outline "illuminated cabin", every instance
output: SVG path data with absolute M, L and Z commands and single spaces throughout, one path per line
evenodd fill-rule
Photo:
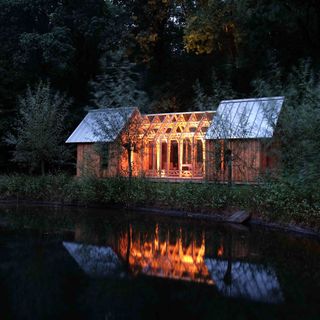
M 128 176 L 130 171 L 133 176 L 141 176 L 157 179 L 162 178 L 176 181 L 182 179 L 242 182 L 256 182 L 261 175 L 277 170 L 277 143 L 273 140 L 274 132 L 284 99 L 283 97 L 264 98 L 221 101 L 216 111 L 202 111 L 152 114 L 141 115 L 137 108 L 100 109 L 90 111 L 66 142 L 77 144 L 77 176 L 93 174 L 99 177 L 118 176 Z

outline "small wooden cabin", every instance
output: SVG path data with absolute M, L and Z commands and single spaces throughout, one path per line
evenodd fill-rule
M 204 111 L 169 113 L 151 114 L 141 115 L 137 108 L 100 109 L 90 111 L 66 142 L 77 144 L 77 176 L 92 174 L 98 177 L 104 177 L 120 175 L 128 176 L 130 171 L 133 176 L 143 176 L 154 179 L 179 180 L 177 179 L 212 180 L 224 182 L 256 182 L 260 176 L 277 169 L 276 143 L 274 139 L 274 131 L 284 99 L 283 97 L 271 97 L 265 98 L 221 101 L 216 111 Z
M 221 101 L 214 119 L 206 135 L 207 159 L 208 164 L 207 169 L 206 176 L 208 180 L 228 181 L 237 182 L 255 182 L 263 175 L 276 172 L 279 163 L 278 158 L 278 143 L 274 135 L 279 115 L 284 101 L 284 97 L 270 97 L 266 98 L 231 100 Z

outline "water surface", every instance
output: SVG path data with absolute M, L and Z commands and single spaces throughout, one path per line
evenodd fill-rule
M 200 222 L 193 220 L 172 218 L 114 210 L 103 210 L 14 206 L 0 206 L 0 319 L 203 319 L 320 319 L 320 245 L 318 240 L 257 228 Z

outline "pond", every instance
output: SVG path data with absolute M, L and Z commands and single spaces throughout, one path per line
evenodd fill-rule
M 179 218 L 174 218 L 108 209 L 62 208 L 27 206 L 2 206 L 0 212 L 0 319 L 215 319 L 320 319 L 320 245 L 319 240 L 258 227 L 238 226 Z

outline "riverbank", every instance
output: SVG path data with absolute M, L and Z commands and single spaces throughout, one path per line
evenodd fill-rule
M 123 208 L 144 208 L 148 210 L 159 210 L 163 212 L 176 212 L 182 215 L 196 215 L 200 218 L 211 217 L 215 219 L 226 220 L 230 214 L 238 210 L 245 210 L 251 214 L 253 222 L 286 226 L 293 228 L 301 228 L 319 233 L 320 229 L 320 206 L 319 195 L 306 193 L 298 186 L 283 183 L 266 183 L 259 185 L 236 185 L 231 187 L 226 185 L 207 183 L 196 184 L 188 182 L 171 183 L 165 182 L 155 182 L 144 179 L 132 179 L 129 183 L 127 179 L 120 178 L 96 179 L 92 178 L 78 179 L 64 175 L 54 175 L 36 177 L 17 175 L 12 176 L 0 176 L 0 200 L 4 201 L 17 202 L 25 201 L 59 205 L 94 206 L 117 206 Z
M 252 217 L 243 224 L 237 224 L 231 223 L 228 219 L 232 212 L 224 213 L 226 212 L 213 212 L 207 213 L 191 212 L 145 207 L 128 207 L 127 209 L 135 214 L 139 214 L 147 216 L 160 216 L 196 220 L 226 224 L 240 230 L 247 230 L 251 226 L 257 226 L 268 229 L 281 231 L 286 233 L 290 233 L 310 238 L 320 239 L 320 233 L 317 229 L 306 226 L 299 226 L 295 224 L 276 222 L 272 222 L 257 216 Z M 28 200 L 19 200 L 18 202 L 15 200 L 0 200 L 0 207 L 16 206 L 31 207 L 33 206 L 38 208 L 42 207 L 46 208 L 51 207 L 65 207 L 88 208 L 97 210 L 106 209 L 106 206 L 105 205 L 93 204 L 81 205 L 73 203 L 59 202 L 32 201 Z M 108 211 L 114 209 L 119 210 L 123 210 L 123 207 L 112 205 L 114 206 L 108 205 L 107 207 Z M 7 222 L 0 220 L 0 226 L 8 226 Z

